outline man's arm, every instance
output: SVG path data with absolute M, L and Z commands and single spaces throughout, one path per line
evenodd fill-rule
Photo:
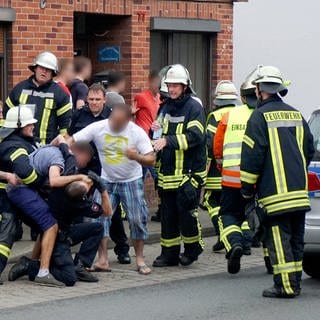
M 59 130 L 59 133 L 63 135 L 67 133 L 67 129 L 69 128 L 72 114 L 72 108 L 69 95 L 64 92 L 63 89 L 59 88 L 61 90 L 60 95 L 61 93 L 61 98 L 59 95 L 59 99 L 57 102 L 56 112 L 57 118 L 57 122 Z
M 200 144 L 205 143 L 205 129 L 204 131 L 205 123 L 205 117 L 203 109 L 200 105 L 197 109 L 193 111 L 191 115 L 185 131 L 184 133 L 173 135 L 168 135 L 164 138 L 159 139 L 155 141 L 154 146 L 155 150 L 159 151 L 166 147 L 178 150 L 186 150 Z
M 20 90 L 19 90 L 18 86 L 17 86 L 13 88 L 6 100 L 4 104 L 3 111 L 3 116 L 5 117 L 9 109 L 15 106 L 18 106 L 19 104 L 19 94 Z
M 228 115 L 229 114 L 225 114 L 219 123 L 217 129 L 213 142 L 212 147 L 214 155 L 214 159 L 215 158 L 218 165 L 222 165 L 223 157 L 223 149 L 225 133 L 227 129 Z
M 40 176 L 37 173 L 34 168 L 30 165 L 29 158 L 27 151 L 23 148 L 16 148 L 11 151 L 10 155 L 10 159 L 12 163 L 13 171 L 21 180 L 23 184 L 30 185 L 37 185 L 41 180 Z
M 112 208 L 109 196 L 107 191 L 103 191 L 101 194 L 101 205 L 103 212 L 103 216 L 107 217 L 112 216 L 113 211 Z
M 1 171 L 0 172 L 0 180 L 6 180 L 9 184 L 13 185 L 17 185 L 21 183 L 21 181 L 15 174 L 7 172 Z
M 81 174 L 75 175 L 65 176 L 61 176 L 61 168 L 58 166 L 51 166 L 49 169 L 49 181 L 50 187 L 56 188 L 61 187 L 63 187 L 75 181 L 87 181 L 89 178 L 86 176 Z
M 140 154 L 136 149 L 132 148 L 128 148 L 126 151 L 126 156 L 131 160 L 137 161 L 140 164 L 144 167 L 151 167 L 155 165 L 155 160 L 156 160 L 154 152 L 150 152 L 146 154 Z
M 241 161 L 241 179 L 242 187 L 241 191 L 244 197 L 250 197 L 254 195 L 254 187 L 261 173 L 264 164 L 266 151 L 268 146 L 267 127 L 266 123 L 263 116 L 260 112 L 256 110 L 249 119 L 243 140 L 242 146 Z
M 309 165 L 312 160 L 313 157 L 315 152 L 313 135 L 311 133 L 309 126 L 305 120 L 303 120 L 304 132 L 304 145 L 303 147 L 307 165 Z

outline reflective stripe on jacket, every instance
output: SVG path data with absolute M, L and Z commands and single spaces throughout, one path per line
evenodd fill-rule
M 283 102 L 279 96 L 275 95 L 261 103 L 259 107 L 254 111 L 249 120 L 243 141 L 241 161 L 241 179 L 243 192 L 247 194 L 253 193 L 254 185 L 256 185 L 259 200 L 264 206 L 269 214 L 282 214 L 286 212 L 297 211 L 306 211 L 310 209 L 307 186 L 308 181 L 307 176 L 307 167 L 312 158 L 314 151 L 313 138 L 308 125 L 299 111 L 288 105 Z
M 241 148 L 247 122 L 253 111 L 247 105 L 243 105 L 232 110 L 222 118 L 217 130 L 215 142 L 215 157 L 222 160 L 222 185 L 235 188 L 241 188 L 240 175 Z

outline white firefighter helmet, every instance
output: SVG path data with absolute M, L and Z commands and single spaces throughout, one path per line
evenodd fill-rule
M 231 81 L 227 80 L 223 80 L 218 83 L 215 91 L 215 95 L 214 104 L 217 106 L 238 105 L 240 102 L 238 96 L 238 92 L 235 86 Z
M 160 94 L 164 96 L 168 96 L 168 88 L 166 83 L 165 82 L 166 74 L 168 70 L 171 66 L 170 65 L 163 67 L 159 72 L 159 76 L 161 80 L 160 87 Z
M 168 84 L 169 83 L 180 83 L 189 86 L 191 85 L 191 81 L 190 76 L 188 71 L 183 65 L 179 64 L 174 64 L 176 65 L 173 65 L 167 70 L 165 78 L 164 83 Z
M 259 89 L 270 94 L 274 94 L 278 93 L 282 96 L 286 95 L 288 91 L 287 86 L 287 82 L 283 80 L 283 77 L 280 71 L 277 67 L 271 66 L 259 66 L 256 77 L 252 82 L 253 85 L 259 85 Z
M 259 68 L 260 70 L 261 65 L 258 65 L 246 78 L 244 82 L 241 84 L 240 91 L 241 96 L 255 94 L 255 90 L 256 86 L 252 83 L 256 78 L 257 80 L 258 72 Z
M 32 113 L 31 109 L 25 106 L 20 106 L 16 107 L 13 107 L 8 110 L 4 123 L 3 127 L 6 128 L 14 129 L 18 128 L 22 128 L 26 126 L 31 124 L 35 124 L 37 121 L 34 117 L 33 113 Z
M 34 60 L 32 64 L 33 65 L 29 65 L 29 69 L 33 72 L 36 66 L 40 66 L 48 69 L 53 71 L 54 75 L 56 75 L 58 71 L 58 62 L 56 56 L 52 53 L 48 51 L 43 51 L 45 52 L 40 53 Z

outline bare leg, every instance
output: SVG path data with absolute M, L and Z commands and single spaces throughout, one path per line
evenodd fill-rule
M 144 241 L 142 240 L 133 240 L 133 244 L 136 256 L 136 261 L 138 268 L 139 273 L 144 274 L 148 274 L 152 271 L 151 270 L 148 266 L 147 268 L 144 258 L 143 251 L 144 245 Z
M 41 235 L 38 235 L 38 237 L 34 245 L 31 258 L 34 260 L 38 260 L 40 259 L 41 251 Z
M 98 260 L 94 267 L 97 267 L 103 269 L 109 269 L 108 252 L 108 237 L 106 237 L 102 239 L 98 250 Z
M 45 231 L 42 237 L 41 242 L 41 250 L 40 265 L 40 269 L 49 269 L 50 263 L 51 258 L 58 230 L 58 225 L 56 224 L 52 226 L 52 227 Z

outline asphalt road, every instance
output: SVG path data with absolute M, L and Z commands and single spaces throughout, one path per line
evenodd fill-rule
M 48 304 L 26 306 L 18 309 L 2 310 L 0 316 L 0 320 L 52 320 L 67 320 L 71 319 L 82 320 L 100 320 L 104 319 L 113 320 L 176 320 L 180 319 L 187 320 L 194 320 L 198 319 L 205 320 L 213 319 L 226 320 L 270 320 L 294 319 L 318 320 L 320 312 L 320 282 L 306 277 L 303 282 L 303 293 L 300 297 L 291 300 L 267 299 L 261 297 L 262 289 L 268 287 L 273 283 L 270 276 L 265 274 L 263 268 L 255 268 L 242 271 L 238 276 L 230 276 L 225 273 L 182 281 L 173 282 L 169 284 L 129 289 L 111 293 L 53 302 Z

